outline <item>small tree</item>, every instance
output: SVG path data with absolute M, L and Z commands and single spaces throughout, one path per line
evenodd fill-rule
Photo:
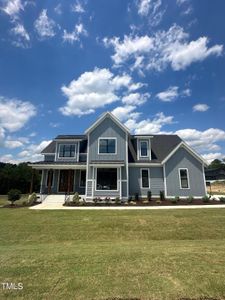
M 79 204 L 80 198 L 82 197 L 80 197 L 78 192 L 76 192 L 73 197 L 73 201 L 75 204 Z
M 165 200 L 165 198 L 164 191 L 160 191 L 160 199 L 161 201 Z
M 11 189 L 8 193 L 8 199 L 11 203 L 11 205 L 14 205 L 14 202 L 20 199 L 21 197 L 21 191 L 16 189 Z
M 150 201 L 152 200 L 152 195 L 151 191 L 148 191 L 147 194 L 147 200 Z

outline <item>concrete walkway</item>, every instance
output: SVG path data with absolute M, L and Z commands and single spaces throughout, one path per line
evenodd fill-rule
M 163 206 L 133 206 L 135 207 L 129 206 L 101 207 L 97 207 L 93 206 L 93 207 L 82 206 L 76 207 L 66 207 L 59 203 L 60 204 L 47 204 L 43 203 L 38 205 L 30 207 L 30 209 L 37 210 L 152 210 L 173 209 L 200 209 L 213 208 L 211 209 L 218 208 L 225 208 L 225 204 L 209 205 L 183 205 Z

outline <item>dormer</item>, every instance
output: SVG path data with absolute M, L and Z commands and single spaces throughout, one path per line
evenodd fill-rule
M 137 159 L 140 160 L 151 160 L 151 138 L 153 138 L 153 136 L 148 136 L 143 135 L 145 136 L 136 136 L 137 142 Z

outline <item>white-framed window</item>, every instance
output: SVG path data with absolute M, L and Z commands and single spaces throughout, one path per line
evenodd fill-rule
M 76 155 L 76 144 L 60 144 L 59 147 L 59 158 L 74 158 Z
M 99 138 L 98 141 L 98 154 L 116 154 L 117 140 L 116 138 Z
M 180 168 L 179 171 L 179 177 L 180 185 L 180 189 L 188 189 L 190 188 L 189 183 L 189 173 L 187 168 Z
M 148 157 L 149 155 L 149 145 L 148 141 L 142 140 L 144 141 L 140 141 L 140 157 Z
M 149 190 L 150 186 L 150 178 L 149 169 L 143 169 L 139 170 L 141 171 L 141 188 L 148 188 Z
M 79 186 L 80 187 L 82 188 L 86 186 L 86 170 L 80 170 L 80 173 Z
M 116 168 L 97 168 L 96 171 L 96 191 L 102 191 L 106 190 L 113 191 L 118 191 L 118 169 Z

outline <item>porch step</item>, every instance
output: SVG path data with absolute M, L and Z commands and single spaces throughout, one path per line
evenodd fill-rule
M 43 203 L 48 204 L 63 204 L 65 200 L 65 195 L 48 195 L 43 202 Z

